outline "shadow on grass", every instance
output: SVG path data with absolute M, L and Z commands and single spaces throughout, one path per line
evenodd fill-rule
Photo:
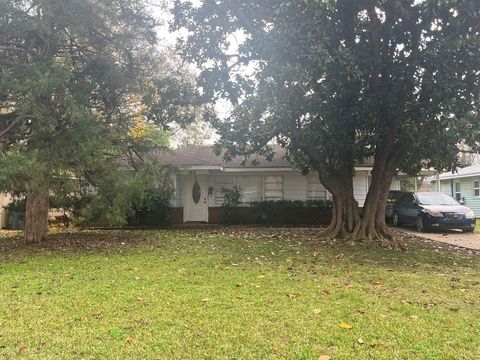
M 90 253 L 101 252 L 112 253 L 132 251 L 137 252 L 145 252 L 162 250 L 165 254 L 184 253 L 188 256 L 195 253 L 218 254 L 227 259 L 234 257 L 241 259 L 247 257 L 268 257 L 273 264 L 284 264 L 285 258 L 294 258 L 304 264 L 320 262 L 347 267 L 353 265 L 379 267 L 395 270 L 414 269 L 419 266 L 441 267 L 459 263 L 463 267 L 474 267 L 478 253 L 455 250 L 450 246 L 395 232 L 407 247 L 406 251 L 386 248 L 374 243 L 346 243 L 339 241 L 327 241 L 321 238 L 321 231 L 317 229 L 277 229 L 253 227 L 224 227 L 213 229 L 188 229 L 127 231 L 117 230 L 95 230 L 60 232 L 52 233 L 47 241 L 37 244 L 25 244 L 21 233 L 4 232 L 0 232 L 0 258 L 12 260 L 49 253 L 63 254 L 67 257 L 69 253 Z

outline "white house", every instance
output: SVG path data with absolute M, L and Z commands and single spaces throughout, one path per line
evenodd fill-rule
M 178 218 L 176 222 L 205 222 L 217 221 L 212 219 L 212 215 L 223 203 L 222 189 L 237 185 L 241 186 L 242 192 L 241 202 L 246 206 L 252 201 L 273 200 L 299 200 L 330 199 L 331 195 L 320 183 L 318 177 L 315 173 L 305 176 L 293 168 L 291 163 L 286 159 L 284 150 L 280 148 L 275 148 L 275 156 L 271 162 L 260 156 L 253 157 L 248 165 L 241 165 L 241 158 L 236 158 L 229 162 L 224 161 L 222 156 L 216 156 L 210 146 L 192 146 L 174 150 L 170 152 L 158 151 L 152 155 L 162 163 L 174 165 L 178 170 L 174 176 L 175 190 L 175 198 L 172 204 L 177 210 Z M 369 178 L 373 163 L 368 161 L 356 167 L 356 173 L 354 179 L 354 193 L 359 205 L 363 206 L 369 187 Z M 400 191 L 400 182 L 397 177 L 392 184 L 392 189 Z

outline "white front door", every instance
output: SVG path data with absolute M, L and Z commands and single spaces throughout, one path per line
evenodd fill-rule
M 184 222 L 208 222 L 208 175 L 188 175 L 185 177 L 184 188 L 185 199 L 184 214 Z

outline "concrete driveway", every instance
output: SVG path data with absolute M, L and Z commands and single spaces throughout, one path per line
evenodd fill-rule
M 451 230 L 447 231 L 436 231 L 420 233 L 415 228 L 411 227 L 399 227 L 395 229 L 403 232 L 427 239 L 442 242 L 453 245 L 471 249 L 476 250 L 480 250 L 480 233 L 464 233 L 460 231 Z

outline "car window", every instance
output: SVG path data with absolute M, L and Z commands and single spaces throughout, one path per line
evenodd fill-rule
M 415 198 L 413 194 L 408 194 L 407 200 L 407 204 L 410 206 L 413 205 L 414 201 L 415 203 Z
M 391 192 L 390 192 L 387 200 L 387 204 L 393 204 L 400 200 L 405 194 L 404 192 L 397 191 L 393 191 Z
M 397 202 L 399 205 L 406 206 L 413 202 L 413 199 L 412 201 L 413 195 L 411 194 L 405 194 Z

